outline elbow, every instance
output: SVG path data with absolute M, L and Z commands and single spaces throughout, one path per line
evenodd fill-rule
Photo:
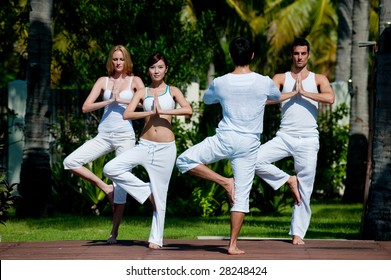
M 328 103 L 331 104 L 329 105 L 334 104 L 335 100 L 335 96 L 333 96 L 329 98 Z
M 130 113 L 124 112 L 123 117 L 124 120 L 133 120 L 133 115 Z
M 192 117 L 193 113 L 191 108 L 188 113 L 187 111 L 184 115 L 186 122 L 189 122 Z
M 180 115 L 187 117 L 191 117 L 193 113 L 193 110 L 191 106 L 183 106 L 185 107 L 181 107 L 180 110 L 181 110 L 180 113 L 178 112 Z

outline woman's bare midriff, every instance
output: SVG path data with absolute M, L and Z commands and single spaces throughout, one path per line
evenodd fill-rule
M 155 118 L 151 121 L 150 122 L 146 121 L 146 125 L 143 130 L 141 134 L 141 138 L 147 140 L 157 142 L 164 142 L 162 143 L 171 142 L 175 140 L 175 138 L 174 134 L 172 131 L 170 122 L 166 119 L 161 117 L 159 118 Z

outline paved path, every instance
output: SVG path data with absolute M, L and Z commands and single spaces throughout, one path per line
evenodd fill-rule
M 354 240 L 306 240 L 306 244 L 302 246 L 293 246 L 289 240 L 277 239 L 263 239 L 259 240 L 243 239 L 239 240 L 238 246 L 247 254 L 236 256 L 227 255 L 227 240 L 215 240 L 211 239 L 203 240 L 188 240 L 170 239 L 165 241 L 164 249 L 154 250 L 147 248 L 147 241 L 121 241 L 114 245 L 108 245 L 102 240 L 82 241 L 84 240 L 72 241 L 26 242 L 0 242 L 0 260 L 7 260 L 391 260 L 391 241 L 380 242 L 376 241 Z

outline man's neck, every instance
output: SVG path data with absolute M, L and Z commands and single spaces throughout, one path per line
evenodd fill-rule
M 308 71 L 307 67 L 297 68 L 299 67 L 292 67 L 291 72 L 294 74 L 299 74 L 304 75 L 302 74 L 307 74 L 309 73 L 309 69 Z
M 249 65 L 244 65 L 246 66 L 236 66 L 233 72 L 231 73 L 234 74 L 245 74 L 252 73 L 252 70 L 251 70 Z
M 301 76 L 302 79 L 305 79 L 309 74 L 310 73 L 308 69 L 307 68 L 307 67 L 300 68 L 294 67 L 292 67 L 291 72 L 292 76 L 295 78 L 299 76 Z

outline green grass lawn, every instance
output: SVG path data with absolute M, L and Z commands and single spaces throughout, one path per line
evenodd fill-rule
M 111 230 L 111 216 L 90 216 L 58 215 L 54 217 L 35 219 L 17 219 L 11 215 L 5 226 L 0 224 L 0 233 L 2 242 L 35 241 L 66 240 L 106 240 Z M 312 201 L 312 217 L 310 226 L 305 239 L 359 239 L 362 208 L 362 204 L 343 204 L 337 201 L 326 202 L 322 201 Z M 164 238 L 169 239 L 195 239 L 199 236 L 229 236 L 229 216 L 225 216 L 210 218 L 178 218 L 167 215 L 166 220 Z M 275 238 L 289 238 L 288 234 L 291 216 L 291 207 L 276 215 L 265 215 L 255 211 L 247 214 L 240 235 L 242 237 Z M 139 217 L 125 216 L 120 227 L 119 240 L 148 240 L 151 223 L 151 217 Z

